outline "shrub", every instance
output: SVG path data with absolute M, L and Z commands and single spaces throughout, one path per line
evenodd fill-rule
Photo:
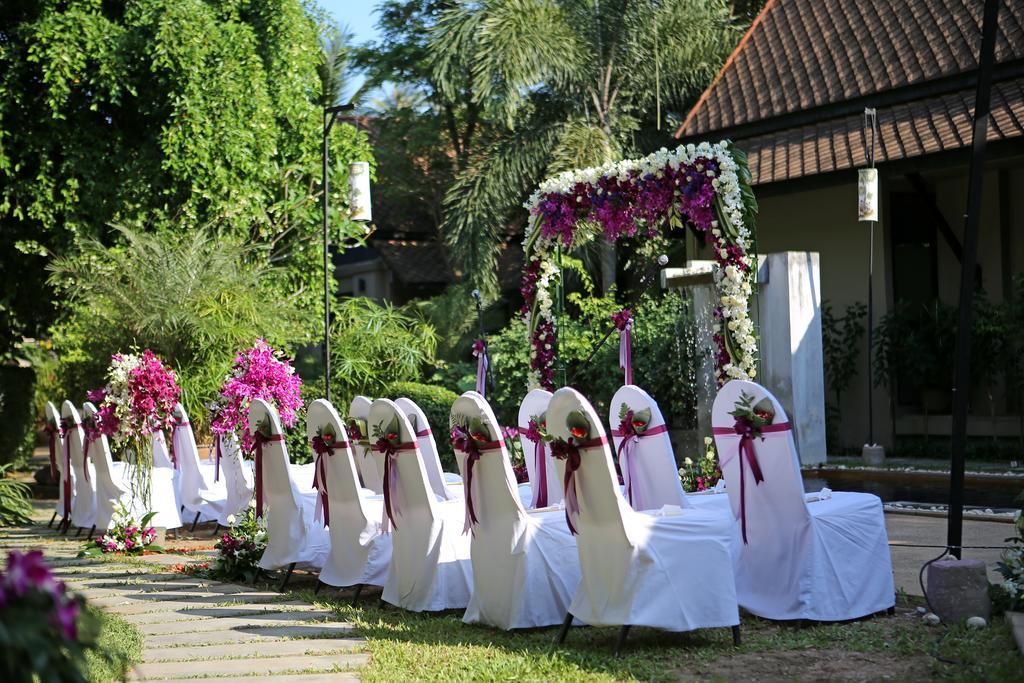
M 252 344 L 260 335 L 280 349 L 303 335 L 304 313 L 268 285 L 279 271 L 266 265 L 266 254 L 257 247 L 244 245 L 207 230 L 195 228 L 183 240 L 180 230 L 165 230 L 150 234 L 121 229 L 122 244 L 108 247 L 97 241 L 85 241 L 80 254 L 56 258 L 51 265 L 51 281 L 63 291 L 66 317 L 51 330 L 58 361 L 57 373 L 60 397 L 81 403 L 87 390 L 101 386 L 112 354 L 146 346 L 162 357 L 177 371 L 183 392 L 182 400 L 198 433 L 206 434 L 209 419 L 203 404 L 216 395 L 238 349 Z
M 36 435 L 33 401 L 35 378 L 32 368 L 5 365 L 0 367 L 0 421 L 3 425 L 0 435 L 0 464 L 9 463 L 19 466 L 31 457 Z
M 360 393 L 375 397 L 384 393 L 382 389 L 395 382 L 419 380 L 424 370 L 434 362 L 437 345 L 435 328 L 414 312 L 410 313 L 386 303 L 381 304 L 367 298 L 350 298 L 340 302 L 332 311 L 333 322 L 331 332 L 332 389 L 340 397 L 350 397 Z
M 0 527 L 30 524 L 32 511 L 31 490 L 27 484 L 7 478 L 7 471 L 13 467 L 11 463 L 4 465 L 0 465 Z
M 415 382 L 395 382 L 386 387 L 385 396 L 394 399 L 405 397 L 416 403 L 426 415 L 435 438 L 444 471 L 457 472 L 457 462 L 448 442 L 448 427 L 451 408 L 459 395 L 442 387 L 423 384 Z

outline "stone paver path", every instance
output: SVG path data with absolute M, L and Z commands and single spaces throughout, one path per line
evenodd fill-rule
M 220 683 L 257 681 L 319 683 L 359 680 L 358 669 L 368 661 L 364 640 L 354 636 L 350 625 L 336 620 L 333 614 L 277 593 L 168 572 L 146 564 L 149 557 L 119 562 L 74 557 L 84 546 L 83 540 L 60 536 L 44 526 L 0 530 L 0 550 L 40 548 L 59 578 L 87 597 L 91 604 L 131 622 L 144 636 L 143 658 L 132 673 L 133 680 L 181 681 L 214 680 Z M 167 564 L 173 557 L 150 556 L 159 559 L 158 564 Z M 190 558 L 178 557 L 176 562 L 187 562 Z

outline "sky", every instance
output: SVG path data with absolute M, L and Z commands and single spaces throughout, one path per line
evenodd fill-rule
M 372 10 L 379 4 L 379 0 L 317 0 L 317 4 L 328 12 L 340 23 L 346 24 L 350 31 L 354 33 L 357 42 L 361 43 L 371 40 L 375 40 L 379 35 L 375 26 L 377 19 Z

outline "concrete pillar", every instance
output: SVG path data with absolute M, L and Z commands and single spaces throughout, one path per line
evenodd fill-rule
M 815 252 L 782 252 L 766 255 L 759 265 L 768 272 L 760 272 L 759 308 L 761 373 L 758 380 L 776 396 L 788 413 L 802 464 L 818 464 L 826 461 L 825 416 L 819 254 Z

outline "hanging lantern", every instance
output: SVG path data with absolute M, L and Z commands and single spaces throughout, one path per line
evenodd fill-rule
M 349 164 L 349 197 L 350 219 L 354 221 L 368 222 L 372 220 L 371 201 L 370 169 L 368 162 L 354 162 Z
M 867 168 L 858 170 L 858 221 L 878 221 L 878 173 L 876 168 Z

